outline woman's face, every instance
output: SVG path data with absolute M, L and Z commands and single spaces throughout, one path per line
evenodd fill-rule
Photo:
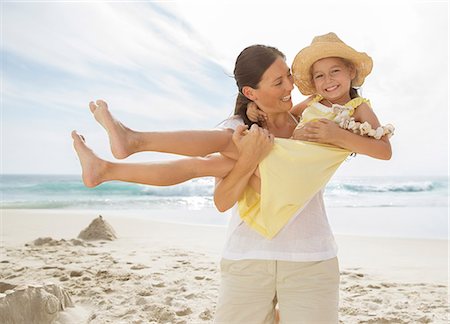
M 319 60 L 314 63 L 312 67 L 312 77 L 313 83 L 318 94 L 333 103 L 344 104 L 351 99 L 349 93 L 351 87 L 351 83 L 356 74 L 354 69 L 350 67 L 340 58 L 331 57 Z
M 258 89 L 253 89 L 254 96 L 253 100 L 258 106 L 262 110 L 267 113 L 276 113 L 289 111 L 292 107 L 291 92 L 293 89 L 293 78 L 289 68 L 283 58 L 279 57 L 274 62 L 264 73 L 258 85 Z

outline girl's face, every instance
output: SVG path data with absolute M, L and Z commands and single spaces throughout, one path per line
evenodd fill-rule
M 258 89 L 252 89 L 254 98 L 251 98 L 258 106 L 262 110 L 267 113 L 276 113 L 289 111 L 292 107 L 291 93 L 293 89 L 293 78 L 289 68 L 283 58 L 279 57 L 264 73 L 258 85 Z
M 317 94 L 319 94 L 326 99 L 337 104 L 344 104 L 351 99 L 349 93 L 352 81 L 356 75 L 356 71 L 343 60 L 335 57 L 329 57 L 316 61 L 312 67 L 312 78 Z

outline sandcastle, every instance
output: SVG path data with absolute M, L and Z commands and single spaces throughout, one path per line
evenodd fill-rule
M 53 283 L 49 283 L 42 285 L 18 285 L 6 282 L 0 282 L 0 323 L 5 324 L 49 324 L 57 322 L 61 312 L 68 307 L 74 307 L 74 304 L 69 294 L 63 287 Z M 63 239 L 57 240 L 47 237 L 39 238 L 30 243 L 25 244 L 25 246 L 38 247 L 43 247 L 54 246 L 58 247 L 67 245 L 72 246 L 91 246 L 91 244 L 83 241 L 104 240 L 113 240 L 117 238 L 115 231 L 100 215 L 91 222 L 87 228 L 81 231 L 78 237 L 83 240 L 73 239 L 68 241 Z
M 65 289 L 53 283 L 49 283 L 44 285 L 38 285 L 18 286 L 3 282 L 0 282 L 0 322 L 6 324 L 13 324 L 20 323 L 35 324 L 52 323 L 56 321 L 60 312 L 69 307 L 75 307 L 69 295 Z
M 92 221 L 87 228 L 83 230 L 79 233 L 78 238 L 88 241 L 97 240 L 111 240 L 109 241 L 116 240 L 117 236 L 114 230 L 111 225 L 106 222 L 100 214 L 99 216 Z

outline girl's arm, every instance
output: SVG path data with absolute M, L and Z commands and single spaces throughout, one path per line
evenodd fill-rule
M 247 116 L 251 121 L 256 122 L 265 122 L 267 119 L 267 114 L 258 108 L 258 106 L 253 102 L 252 102 L 247 105 Z M 296 105 L 291 108 L 290 113 L 298 118 L 300 118 L 303 112 L 306 108 L 308 103 L 314 96 L 311 96 L 307 98 L 307 99 Z
M 234 167 L 225 178 L 216 180 L 216 188 L 214 194 L 214 201 L 216 206 L 219 211 L 224 212 L 230 208 L 238 201 L 245 189 L 249 181 L 252 177 L 260 161 L 269 153 L 272 148 L 274 137 L 255 125 L 253 125 L 247 135 L 244 135 L 246 128 L 245 126 L 238 127 L 233 135 L 233 140 L 238 148 L 239 156 Z
M 306 109 L 309 102 L 315 96 L 311 96 L 309 97 L 300 103 L 294 106 L 293 107 L 290 111 L 291 114 L 299 118 L 301 117 L 304 110 Z
M 353 152 L 362 154 L 367 155 L 371 157 L 383 160 L 387 160 L 391 159 L 392 155 L 392 151 L 390 143 L 387 136 L 383 136 L 380 140 L 356 134 L 338 127 L 338 132 L 334 138 L 334 139 L 330 141 L 330 144 L 341 147 Z
M 370 156 L 378 159 L 387 160 L 391 158 L 392 154 L 391 145 L 386 135 L 379 140 L 353 133 L 349 131 L 341 128 L 334 122 L 326 119 L 322 119 L 317 122 L 312 122 L 306 123 L 304 127 L 296 135 L 296 139 L 329 144 L 344 148 L 350 151 Z M 374 128 L 381 126 L 373 110 L 366 104 L 364 103 L 356 109 L 354 116 L 355 120 L 360 121 L 367 121 Z

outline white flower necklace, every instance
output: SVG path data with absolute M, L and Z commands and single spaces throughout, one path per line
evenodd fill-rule
M 343 129 L 350 130 L 354 133 L 364 136 L 365 135 L 378 139 L 385 135 L 390 139 L 394 134 L 395 127 L 391 124 L 387 124 L 384 126 L 380 126 L 374 130 L 372 127 L 367 121 L 363 123 L 358 122 L 352 117 L 350 117 L 354 109 L 353 107 L 349 107 L 335 104 L 324 98 L 331 105 L 331 109 L 335 116 L 336 117 L 332 120 L 336 123 Z

